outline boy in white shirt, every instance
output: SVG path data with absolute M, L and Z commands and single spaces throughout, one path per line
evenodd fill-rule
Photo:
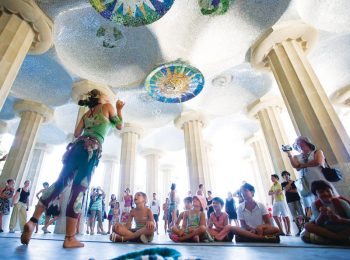
M 160 204 L 158 200 L 156 198 L 156 193 L 153 193 L 153 201 L 152 199 L 150 208 L 152 212 L 156 225 L 156 229 L 158 235 L 159 234 L 158 227 L 158 220 L 160 212 Z

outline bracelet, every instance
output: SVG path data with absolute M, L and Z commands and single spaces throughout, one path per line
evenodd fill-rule
M 119 125 L 122 124 L 123 120 L 122 117 L 120 117 L 116 115 L 114 116 L 110 119 L 111 123 L 115 125 Z

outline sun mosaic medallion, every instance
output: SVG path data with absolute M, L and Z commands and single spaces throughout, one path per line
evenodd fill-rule
M 159 66 L 150 73 L 147 77 L 145 81 L 145 88 L 148 94 L 153 98 L 158 101 L 166 103 L 179 103 L 187 101 L 195 97 L 200 93 L 204 86 L 204 78 L 201 72 L 196 68 L 190 65 L 180 61 L 176 61 L 174 62 L 166 63 Z
M 166 14 L 173 4 L 175 0 L 89 0 L 91 4 L 100 15 L 107 19 L 126 26 L 139 26 L 146 25 L 152 23 L 156 21 Z

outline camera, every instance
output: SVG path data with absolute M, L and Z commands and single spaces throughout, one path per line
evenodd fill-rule
M 282 151 L 287 152 L 288 151 L 292 151 L 292 147 L 289 145 L 282 145 Z
M 88 93 L 88 98 L 86 99 L 79 100 L 78 103 L 79 106 L 86 106 L 90 108 L 91 108 L 95 106 L 99 103 L 99 99 L 100 93 L 98 90 L 93 90 L 89 92 Z

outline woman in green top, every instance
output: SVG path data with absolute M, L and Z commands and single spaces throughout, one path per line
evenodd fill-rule
M 84 194 L 89 185 L 94 168 L 98 165 L 99 159 L 102 151 L 101 146 L 109 130 L 113 127 L 121 130 L 122 126 L 122 109 L 125 103 L 119 100 L 116 103 L 117 114 L 112 105 L 107 101 L 106 96 L 99 91 L 95 89 L 88 93 L 88 99 L 79 101 L 79 106 L 89 106 L 89 111 L 85 113 L 76 128 L 74 134 L 76 140 L 67 146 L 67 150 L 63 157 L 63 168 L 56 182 L 45 191 L 40 199 L 32 218 L 25 224 L 21 239 L 22 244 L 28 244 L 32 235 L 34 227 L 41 215 L 51 202 L 55 200 L 68 184 L 70 180 L 73 180 L 71 195 L 66 210 L 66 236 L 63 245 L 64 248 L 69 248 L 82 247 L 85 245 L 75 238 L 76 228 L 78 217 L 81 212 Z

